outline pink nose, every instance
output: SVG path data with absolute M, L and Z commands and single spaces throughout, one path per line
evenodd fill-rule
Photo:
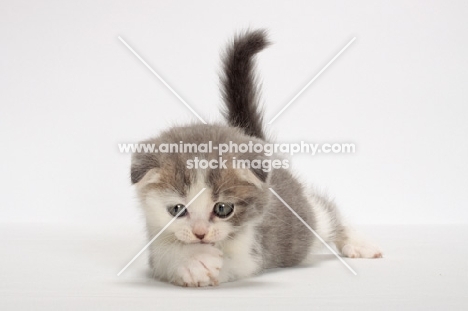
M 197 238 L 200 240 L 203 240 L 206 235 L 208 231 L 208 228 L 206 224 L 200 221 L 194 224 L 192 228 L 192 232 L 195 236 Z
M 194 233 L 194 234 L 198 239 L 203 240 L 203 239 L 205 236 L 205 234 L 198 234 Z

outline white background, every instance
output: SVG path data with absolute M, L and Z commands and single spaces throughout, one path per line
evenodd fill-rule
M 145 139 L 174 124 L 183 124 L 197 119 L 130 52 L 116 37 L 122 36 L 205 120 L 221 120 L 218 86 L 219 53 L 235 32 L 247 28 L 268 28 L 273 45 L 258 56 L 258 69 L 263 82 L 263 100 L 268 122 L 353 36 L 358 38 L 268 130 L 281 142 L 355 142 L 358 152 L 353 155 L 296 156 L 293 164 L 299 174 L 336 198 L 344 213 L 356 223 L 422 224 L 467 222 L 468 180 L 468 107 L 466 85 L 468 80 L 467 5 L 465 1 L 339 1 L 230 1 L 149 2 L 145 1 L 5 1 L 0 2 L 0 218 L 0 222 L 136 223 L 142 219 L 129 178 L 130 155 L 118 153 L 117 144 Z

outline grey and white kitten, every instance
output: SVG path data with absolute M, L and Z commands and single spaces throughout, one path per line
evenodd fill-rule
M 334 243 L 341 254 L 350 257 L 376 258 L 381 257 L 380 250 L 358 235 L 349 226 L 344 224 L 335 205 L 324 197 L 313 193 L 286 169 L 277 169 L 267 172 L 261 169 L 200 169 L 188 169 L 186 163 L 195 157 L 209 160 L 218 158 L 217 152 L 209 153 L 135 153 L 132 158 L 131 177 L 145 214 L 148 238 L 153 238 L 193 198 L 204 188 L 207 188 L 186 209 L 151 245 L 149 262 L 155 278 L 183 286 L 209 286 L 251 276 L 270 268 L 295 266 L 304 261 L 314 248 L 320 246 L 320 242 L 283 203 L 276 198 L 268 188 L 272 188 L 290 206 L 328 243 Z M 143 142 L 158 145 L 162 143 L 191 143 L 200 144 L 212 141 L 214 145 L 224 143 L 267 143 L 262 127 L 262 117 L 258 107 L 258 88 L 255 82 L 253 56 L 268 45 L 265 32 L 261 29 L 236 36 L 226 52 L 223 61 L 222 93 L 226 108 L 224 112 L 228 125 L 216 124 L 197 124 L 170 128 L 157 137 Z M 262 160 L 276 158 L 254 153 L 229 153 L 223 155 L 223 159 L 233 159 Z

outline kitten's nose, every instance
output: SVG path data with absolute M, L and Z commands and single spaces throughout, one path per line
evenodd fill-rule
M 205 236 L 205 234 L 198 234 L 194 233 L 194 234 L 198 239 L 203 240 L 203 239 Z
M 202 221 L 196 221 L 193 226 L 192 228 L 192 232 L 196 238 L 200 239 L 198 240 L 203 240 L 205 236 L 208 232 L 208 227 L 206 223 Z

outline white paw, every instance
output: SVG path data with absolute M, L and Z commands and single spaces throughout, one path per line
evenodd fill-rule
M 193 255 L 184 262 L 181 266 L 177 268 L 176 272 L 177 276 L 173 282 L 177 285 L 188 287 L 195 287 L 214 286 L 219 284 L 219 274 L 223 263 L 222 252 L 216 248 L 212 247 L 204 250 L 205 252 Z
M 382 253 L 379 249 L 379 248 L 373 245 L 369 244 L 364 244 L 360 243 L 360 244 L 349 243 L 349 244 L 344 245 L 341 251 L 342 255 L 343 255 L 350 258 L 382 258 Z

